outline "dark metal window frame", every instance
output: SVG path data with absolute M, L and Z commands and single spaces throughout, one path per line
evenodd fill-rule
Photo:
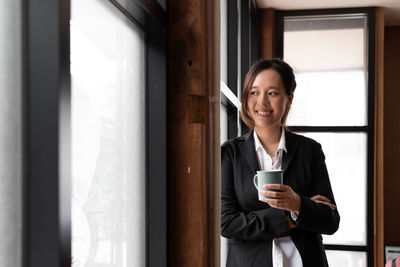
M 227 41 L 228 53 L 227 60 L 228 76 L 227 85 L 234 95 L 238 97 L 237 79 L 238 65 L 238 32 L 239 28 L 238 11 L 238 6 L 237 1 L 227 1 L 227 33 L 228 43 Z M 226 103 L 228 116 L 228 139 L 232 139 L 238 136 L 237 122 L 238 118 L 238 113 L 237 109 L 233 104 L 228 101 L 225 102 Z
M 70 0 L 23 0 L 23 158 L 23 267 L 40 267 L 71 266 L 71 158 L 70 114 L 71 88 L 70 65 Z M 146 50 L 146 87 L 144 91 L 146 99 L 146 190 L 147 194 L 146 205 L 146 266 L 166 266 L 167 259 L 166 206 L 166 78 L 166 12 L 156 1 L 127 0 L 108 0 L 129 19 L 145 32 Z M 150 190 L 158 198 L 149 198 Z
M 241 0 L 231 1 L 227 1 L 228 27 L 228 83 L 227 85 L 240 101 L 241 97 L 239 88 L 243 86 L 244 79 L 250 67 L 258 58 L 257 15 L 257 10 L 253 1 L 245 0 Z M 241 134 L 245 133 L 249 130 L 245 124 L 241 121 L 237 108 L 230 103 L 227 107 L 228 115 L 228 140 L 238 136 L 238 124 L 240 124 L 241 130 Z
M 366 8 L 323 9 L 305 10 L 281 11 L 276 11 L 277 45 L 278 56 L 283 58 L 283 47 L 284 17 L 293 16 L 327 15 L 348 14 L 365 14 L 367 18 L 368 42 L 368 79 L 367 83 L 368 89 L 368 119 L 367 126 L 321 126 L 315 127 L 311 126 L 307 127 L 289 127 L 292 131 L 301 132 L 362 132 L 367 134 L 367 223 L 367 246 L 336 245 L 325 245 L 326 250 L 356 251 L 367 252 L 367 260 L 368 266 L 373 266 L 374 262 L 374 243 L 373 230 L 374 216 L 373 212 L 374 164 L 374 121 L 375 69 L 375 14 L 376 10 L 373 6 Z

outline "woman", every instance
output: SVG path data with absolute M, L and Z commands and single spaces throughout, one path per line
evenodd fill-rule
M 226 142 L 221 147 L 221 235 L 228 238 L 228 251 L 227 266 L 254 267 L 274 267 L 278 266 L 289 267 L 300 266 L 309 267 L 328 266 L 322 240 L 321 234 L 333 234 L 338 229 L 340 218 L 336 208 L 323 153 L 320 144 L 311 139 L 289 132 L 285 123 L 294 95 L 296 84 L 292 68 L 281 59 L 270 59 L 257 61 L 250 69 L 245 80 L 243 91 L 241 114 L 242 119 L 252 130 L 245 135 Z M 275 170 L 282 169 L 284 185 L 265 185 L 264 189 L 276 189 L 282 191 L 260 191 L 264 196 L 275 197 L 258 200 L 258 193 L 253 184 L 253 178 L 257 170 Z

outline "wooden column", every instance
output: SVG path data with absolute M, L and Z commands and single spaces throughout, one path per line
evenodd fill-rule
M 168 85 L 167 94 L 168 112 L 167 116 L 168 130 L 168 233 L 168 266 L 178 267 L 183 266 L 219 266 L 219 228 L 220 176 L 219 101 L 219 1 L 206 0 L 202 1 L 194 0 L 181 1 L 170 0 L 167 7 L 168 19 Z
M 375 150 L 375 164 L 374 187 L 374 262 L 375 260 L 374 266 L 384 266 L 384 244 L 383 240 L 384 236 L 384 186 L 384 108 L 384 12 L 383 8 L 376 8 L 375 33 Z
M 259 19 L 258 31 L 259 41 L 259 58 L 271 58 L 276 57 L 276 38 L 275 15 L 275 10 L 271 8 L 265 9 L 259 9 L 258 13 Z
M 385 177 L 384 197 L 385 205 L 385 222 L 384 220 L 385 230 L 384 239 L 385 245 L 393 245 L 400 246 L 400 219 L 398 215 L 398 206 L 400 202 L 400 166 L 399 162 L 400 154 L 400 108 L 399 104 L 400 94 L 400 77 L 399 73 L 400 65 L 400 50 L 398 49 L 400 45 L 400 26 L 393 26 L 391 27 L 385 27 L 385 73 L 384 77 L 385 81 L 385 96 L 384 100 L 385 114 L 385 163 L 384 161 Z

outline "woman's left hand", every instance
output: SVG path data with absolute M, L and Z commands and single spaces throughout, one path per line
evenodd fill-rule
M 310 198 L 310 199 L 317 203 L 323 204 L 329 206 L 333 212 L 336 208 L 336 205 L 332 204 L 330 200 L 326 197 L 321 195 L 317 195 Z
M 301 208 L 301 199 L 299 195 L 292 190 L 290 186 L 279 184 L 267 184 L 263 186 L 266 189 L 280 190 L 282 192 L 270 191 L 261 191 L 259 192 L 265 196 L 272 197 L 275 199 L 263 197 L 262 201 L 268 204 L 272 207 L 283 210 L 286 210 L 299 213 Z

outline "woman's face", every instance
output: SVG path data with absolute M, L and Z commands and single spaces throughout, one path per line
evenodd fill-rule
M 268 69 L 261 72 L 257 75 L 251 88 L 250 88 L 247 102 L 247 106 L 251 117 L 255 123 L 255 127 L 261 128 L 264 127 L 281 127 L 281 122 L 285 109 L 289 107 L 293 98 L 293 94 L 289 96 L 286 95 L 286 91 L 279 73 L 271 69 Z

